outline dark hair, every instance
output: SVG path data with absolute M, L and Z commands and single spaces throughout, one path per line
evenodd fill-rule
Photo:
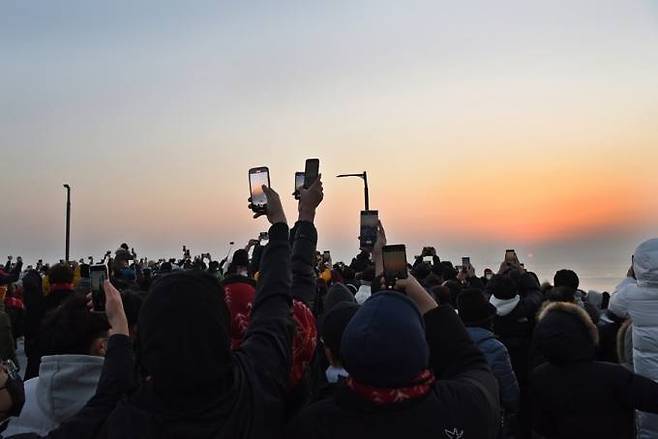
M 43 355 L 88 355 L 94 340 L 105 336 L 110 327 L 104 314 L 90 312 L 87 308 L 87 299 L 82 295 L 74 295 L 65 301 L 46 316 L 41 328 L 39 339 Z
M 132 327 L 137 324 L 139 312 L 143 303 L 143 298 L 137 294 L 131 291 L 127 290 L 121 293 L 121 295 L 124 309 L 129 327 Z
M 437 300 L 440 305 L 446 305 L 451 304 L 451 290 L 445 286 L 439 285 L 430 288 L 430 292 L 433 297 Z
M 577 275 L 574 271 L 567 269 L 563 269 L 558 271 L 557 271 L 554 277 L 554 283 L 555 287 L 567 287 L 571 288 L 575 290 L 579 288 L 579 279 Z
M 443 279 L 439 276 L 433 273 L 430 273 L 423 281 L 423 285 L 427 288 L 431 288 L 436 286 L 440 286 L 443 282 Z
M 73 282 L 74 275 L 73 271 L 68 264 L 58 263 L 51 267 L 48 273 L 48 277 L 50 284 L 71 283 Z
M 550 290 L 546 291 L 546 297 L 548 301 L 553 302 L 575 302 L 576 293 L 576 289 L 566 286 L 562 286 L 560 287 L 555 287 Z

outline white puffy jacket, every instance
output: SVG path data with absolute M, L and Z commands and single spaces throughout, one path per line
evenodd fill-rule
M 633 358 L 635 372 L 658 382 L 658 238 L 643 242 L 636 250 L 634 254 L 633 264 L 636 280 L 628 277 L 620 284 L 611 299 L 609 310 L 620 317 L 630 317 L 633 322 Z M 638 418 L 639 428 L 637 437 L 641 439 L 658 438 L 658 415 L 640 412 Z

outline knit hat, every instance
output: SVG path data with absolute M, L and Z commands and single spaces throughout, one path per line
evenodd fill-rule
M 502 300 L 506 300 L 513 299 L 517 294 L 518 289 L 516 283 L 508 277 L 499 275 L 494 275 L 488 284 L 488 287 L 496 298 Z
M 384 291 L 372 295 L 355 314 L 347 326 L 341 340 L 340 352 L 344 367 L 351 376 L 360 383 L 371 386 L 387 388 L 396 388 L 410 384 L 429 365 L 429 348 L 426 341 L 423 319 L 413 301 L 400 293 L 389 291 Z
M 329 290 L 327 294 L 324 299 L 324 309 L 325 313 L 332 309 L 336 305 L 343 302 L 356 303 L 354 295 L 345 285 L 341 283 L 334 284 Z
M 496 307 L 487 301 L 482 292 L 477 289 L 466 289 L 461 292 L 457 298 L 457 305 L 460 318 L 466 326 L 476 326 L 490 321 L 496 314 Z
M 337 359 L 343 361 L 340 357 L 340 349 L 341 339 L 347 326 L 360 307 L 356 303 L 342 302 L 337 304 L 325 314 L 321 322 L 321 328 L 320 332 L 324 345 L 331 351 L 333 355 L 338 357 Z

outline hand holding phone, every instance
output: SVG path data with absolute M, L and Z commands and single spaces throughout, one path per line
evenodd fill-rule
M 384 278 L 388 287 L 393 287 L 398 280 L 408 278 L 406 251 L 406 247 L 403 245 L 387 245 L 383 247 L 382 256 Z
M 106 299 L 105 295 L 104 286 L 105 281 L 109 278 L 106 266 L 101 264 L 91 266 L 89 274 L 91 286 L 93 309 L 96 312 L 104 312 Z

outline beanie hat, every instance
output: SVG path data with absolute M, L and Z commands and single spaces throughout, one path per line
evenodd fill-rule
M 360 307 L 355 303 L 343 302 L 337 304 L 325 314 L 321 322 L 321 327 L 320 334 L 325 347 L 327 347 L 338 360 L 342 361 L 340 354 L 340 349 L 341 339 L 347 326 Z
M 423 320 L 421 315 L 413 301 L 398 292 L 384 291 L 371 296 L 356 313 L 347 326 L 341 340 L 340 352 L 344 367 L 353 379 L 365 385 L 386 388 L 398 388 L 412 383 L 429 364 L 429 348 L 426 341 Z
M 557 271 L 554 277 L 554 287 L 568 287 L 574 290 L 578 289 L 579 285 L 579 279 L 577 275 L 574 271 L 566 269 L 561 270 Z
M 498 299 L 502 300 L 506 300 L 513 299 L 517 294 L 518 289 L 516 283 L 511 279 L 505 276 L 499 275 L 494 275 L 490 281 L 488 285 L 493 295 Z
M 461 292 L 457 298 L 457 305 L 460 318 L 466 326 L 476 326 L 489 321 L 496 315 L 496 307 L 487 301 L 482 292 L 476 289 L 466 289 Z
M 329 289 L 327 294 L 324 299 L 324 307 L 325 313 L 341 302 L 356 303 L 354 295 L 345 285 L 341 283 L 337 283 Z
M 243 249 L 239 249 L 234 252 L 232 260 L 232 264 L 235 266 L 247 267 L 249 264 L 249 257 L 247 251 Z

